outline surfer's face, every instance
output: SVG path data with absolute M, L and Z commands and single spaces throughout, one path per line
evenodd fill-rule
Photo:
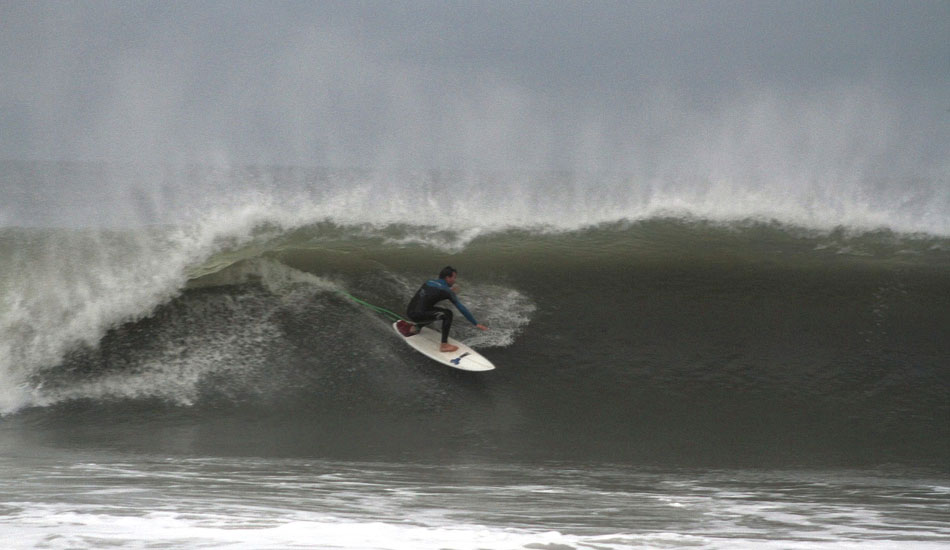
M 454 284 L 456 282 L 457 276 L 457 272 L 455 272 L 445 278 L 446 283 L 450 286 Z

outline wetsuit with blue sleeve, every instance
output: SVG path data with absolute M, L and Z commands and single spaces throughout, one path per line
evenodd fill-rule
M 442 320 L 441 342 L 447 343 L 453 317 L 451 310 L 435 306 L 435 304 L 446 299 L 450 300 L 462 315 L 474 325 L 478 324 L 475 318 L 459 300 L 448 284 L 444 279 L 432 279 L 423 284 L 410 301 L 407 310 L 407 316 L 421 328 L 437 320 Z

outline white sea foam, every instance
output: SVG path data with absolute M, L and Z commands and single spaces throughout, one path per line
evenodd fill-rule
M 0 276 L 4 284 L 0 305 L 0 414 L 28 406 L 59 400 L 31 382 L 31 377 L 62 360 L 66 353 L 77 347 L 95 346 L 106 331 L 120 323 L 150 315 L 154 308 L 178 294 L 188 280 L 188 271 L 222 249 L 239 248 L 255 238 L 255 230 L 272 218 L 267 205 L 250 205 L 222 213 L 210 213 L 201 223 L 179 228 L 160 228 L 121 232 L 101 230 L 46 230 L 29 233 L 24 230 L 12 230 L 12 255 L 0 267 Z M 112 394 L 124 387 L 121 381 L 102 380 L 92 394 Z M 166 357 L 159 370 L 151 372 L 167 383 L 179 376 L 172 367 L 167 377 L 158 373 L 169 368 Z
M 178 459 L 159 462 L 126 456 L 121 463 L 84 462 L 70 465 L 58 460 L 2 461 L 4 502 L 0 502 L 0 522 L 8 548 L 97 548 L 107 545 L 136 547 L 281 548 L 303 547 L 402 550 L 453 548 L 463 550 L 680 548 L 684 547 L 729 550 L 793 548 L 797 550 L 934 549 L 944 547 L 950 534 L 946 520 L 931 512 L 920 514 L 920 506 L 941 506 L 946 496 L 915 480 L 867 476 L 835 483 L 841 472 L 646 472 L 597 468 L 566 470 L 513 465 L 494 466 L 333 463 L 259 459 Z

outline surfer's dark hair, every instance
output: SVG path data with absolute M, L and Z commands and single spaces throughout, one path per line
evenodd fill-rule
M 455 273 L 457 273 L 457 270 L 450 266 L 446 266 L 440 271 L 439 276 L 440 279 L 445 279 Z

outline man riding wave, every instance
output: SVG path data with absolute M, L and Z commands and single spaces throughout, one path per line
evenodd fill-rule
M 425 326 L 438 320 L 442 320 L 442 327 L 440 351 L 445 352 L 457 351 L 458 347 L 448 343 L 449 334 L 453 317 L 452 311 L 448 309 L 434 306 L 438 302 L 449 299 L 467 320 L 481 330 L 488 330 L 488 326 L 478 323 L 471 313 L 458 299 L 455 292 L 459 289 L 456 283 L 457 277 L 457 270 L 448 265 L 440 271 L 438 279 L 431 279 L 425 282 L 415 294 L 410 301 L 407 308 L 407 316 L 415 323 L 416 329 L 407 335 L 416 334 Z

